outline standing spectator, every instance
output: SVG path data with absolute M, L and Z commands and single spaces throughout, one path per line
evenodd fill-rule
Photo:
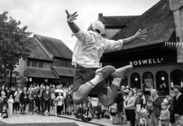
M 175 118 L 173 106 L 174 94 L 175 93 L 171 93 L 168 99 L 169 105 L 170 118 L 170 122 L 172 126 L 175 122 Z
M 183 124 L 183 94 L 181 92 L 181 87 L 179 85 L 175 85 L 174 87 L 174 91 L 175 95 L 173 102 L 173 108 L 176 120 L 177 118 L 178 120 L 178 117 Z
M 2 85 L 1 89 L 0 90 L 0 98 L 1 96 L 1 92 L 4 92 L 6 97 L 8 95 L 7 91 L 5 87 L 5 85 Z
M 53 85 L 51 86 L 50 87 L 51 99 L 51 106 L 53 110 L 54 105 L 55 93 L 55 86 Z
M 70 115 L 72 115 L 73 106 L 73 102 L 71 92 L 72 94 L 71 86 L 69 86 L 68 91 L 66 97 L 67 110 L 67 114 Z M 88 99 L 87 100 L 88 102 Z
M 124 102 L 124 106 L 127 120 L 127 125 L 129 126 L 132 125 L 130 126 L 135 126 L 135 108 L 136 98 L 135 98 L 132 90 L 130 90 L 128 94 L 128 96 Z
M 67 115 L 71 115 L 72 110 L 73 106 L 73 102 L 72 97 L 69 93 L 66 97 L 67 111 Z
M 161 104 L 162 109 L 160 113 L 160 118 L 159 116 L 160 124 L 163 126 L 169 126 L 170 118 L 170 113 L 168 109 L 168 101 L 169 100 L 165 99 L 164 100 Z
M 49 86 L 46 86 L 46 89 L 43 94 L 43 98 L 45 103 L 45 110 L 43 111 L 48 111 L 50 114 L 50 105 L 51 95 L 49 90 Z
M 29 110 L 30 114 L 33 114 L 34 106 L 34 95 L 33 88 L 31 88 L 29 94 Z
M 153 110 L 150 116 L 151 124 L 152 126 L 156 126 L 159 125 L 159 119 L 161 108 L 162 99 L 158 96 L 157 91 L 154 89 L 151 90 L 151 95 L 149 99 L 151 99 L 153 104 Z
M 141 90 L 139 90 L 137 94 L 136 103 L 136 121 L 139 126 L 140 124 L 140 115 L 141 109 L 145 106 L 143 105 L 144 101 L 142 97 L 143 95 Z
M 117 96 L 116 98 L 117 108 L 117 113 L 118 113 L 120 117 L 122 117 L 123 107 L 123 96 L 122 91 L 120 91 Z
M 39 100 L 38 105 L 38 112 L 42 114 L 43 116 L 44 112 L 44 107 L 43 96 L 44 88 L 43 90 L 43 85 L 40 85 L 40 87 L 37 93 L 38 93 L 38 102 Z
M 60 92 L 56 99 L 58 101 L 57 104 L 57 114 L 62 114 L 63 108 L 63 100 L 64 100 L 62 92 L 61 94 Z
M 20 103 L 21 109 L 20 113 L 23 114 L 25 114 L 26 107 L 27 101 L 27 91 L 26 86 L 21 93 L 20 96 Z
M 15 113 L 19 113 L 20 105 L 20 95 L 21 93 L 20 88 L 16 88 L 18 89 L 16 90 L 14 96 L 15 98 L 14 103 L 14 107 Z
M 37 112 L 38 112 L 38 106 L 40 106 L 40 101 L 39 100 L 38 93 L 40 88 L 38 84 L 35 86 L 34 92 L 34 96 L 35 104 L 34 111 Z
M 13 113 L 13 106 L 14 100 L 12 95 L 10 95 L 8 101 L 8 116 L 11 117 Z

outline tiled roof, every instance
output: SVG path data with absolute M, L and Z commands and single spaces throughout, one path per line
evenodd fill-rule
M 70 59 L 72 58 L 72 52 L 61 40 L 52 38 L 39 35 L 35 34 L 34 37 L 38 39 L 39 41 L 48 52 L 55 57 Z
M 75 69 L 73 68 L 62 67 L 52 66 L 52 67 L 59 76 L 73 77 L 75 74 Z
M 127 25 L 125 24 L 127 24 L 134 20 L 138 18 L 140 16 L 103 16 L 103 15 L 101 12 L 99 15 L 99 19 L 104 25 L 105 23 L 105 27 L 109 27 L 112 26 L 112 27 L 116 26 L 123 27 Z
M 46 55 L 46 53 L 34 38 L 32 38 L 28 40 L 31 41 L 33 44 L 33 48 L 29 57 L 30 58 L 42 60 L 47 60 L 52 61 L 52 60 L 48 55 L 47 53 Z
M 29 77 L 42 78 L 47 78 L 50 79 L 48 78 L 55 79 L 59 79 L 59 77 L 55 74 L 53 70 L 46 69 L 36 68 L 30 68 L 28 67 L 25 72 L 25 74 L 24 72 L 25 76 Z
M 136 40 L 131 43 L 125 47 L 124 48 L 132 47 L 136 47 L 154 43 L 168 41 L 172 35 L 175 30 L 175 26 L 173 13 L 169 8 L 169 0 L 160 0 L 159 2 L 148 10 L 135 20 L 134 21 L 130 23 L 113 37 L 114 40 L 126 38 L 131 36 L 135 34 L 138 29 L 146 29 L 147 31 L 147 39 L 145 40 Z

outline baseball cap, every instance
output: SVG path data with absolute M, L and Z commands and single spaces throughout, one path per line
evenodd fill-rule
M 95 31 L 97 30 L 101 33 L 99 34 L 104 34 L 105 32 L 105 28 L 103 23 L 97 20 L 91 23 L 93 30 L 95 30 Z

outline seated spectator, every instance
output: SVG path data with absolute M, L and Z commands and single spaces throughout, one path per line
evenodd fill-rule
M 0 118 L 2 119 L 3 118 L 8 118 L 8 115 L 7 106 L 3 106 L 3 110 Z
M 84 122 L 88 122 L 92 120 L 92 114 L 90 109 L 87 109 L 87 112 L 83 114 L 80 115 L 81 120 Z
M 83 105 L 85 104 L 83 103 L 81 104 L 80 104 L 78 109 L 77 112 L 76 114 L 75 112 L 75 117 L 77 118 L 81 118 L 79 117 L 86 112 L 86 110 Z

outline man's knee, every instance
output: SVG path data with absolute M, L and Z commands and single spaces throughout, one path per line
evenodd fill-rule
M 102 100 L 101 104 L 102 103 L 105 107 L 108 107 L 114 104 L 114 100 Z
M 84 97 L 83 96 L 79 96 L 77 92 L 74 92 L 72 95 L 73 102 L 77 105 L 82 103 L 84 101 Z

